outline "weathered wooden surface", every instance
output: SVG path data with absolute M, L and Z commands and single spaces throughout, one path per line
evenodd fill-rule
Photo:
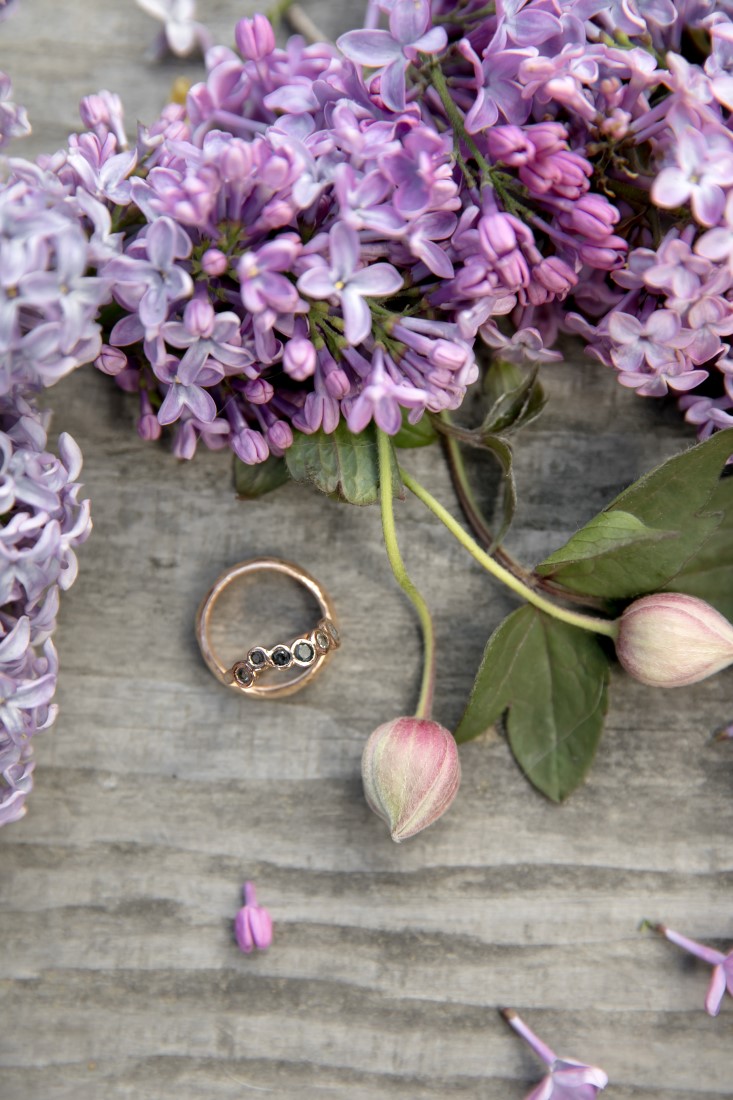
M 709 744 L 710 730 L 731 716 L 731 672 L 691 689 L 665 695 L 616 676 L 607 731 L 588 783 L 565 806 L 555 808 L 526 786 L 499 735 L 461 748 L 465 776 L 459 800 L 438 825 L 398 848 L 362 801 L 358 776 L 361 748 L 373 726 L 412 707 L 420 668 L 418 627 L 387 570 L 376 510 L 346 509 L 295 485 L 253 505 L 233 499 L 226 456 L 205 454 L 181 466 L 161 447 L 140 444 L 133 430 L 134 408 L 103 378 L 85 369 L 52 392 L 57 428 L 72 431 L 84 450 L 96 532 L 82 552 L 80 581 L 64 601 L 57 639 L 61 657 L 60 717 L 54 733 L 39 736 L 36 788 L 25 820 L 0 832 L 0 941 L 2 945 L 0 1087 L 3 1100 L 215 1100 L 262 1092 L 274 1097 L 522 1099 L 540 1067 L 495 1014 L 497 1005 L 512 1004 L 560 1051 L 604 1066 L 614 1100 L 719 1100 L 730 1095 L 731 1005 L 714 1021 L 701 1010 L 708 970 L 637 927 L 643 917 L 659 919 L 702 938 L 732 941 L 733 749 Z M 525 562 L 539 559 L 648 466 L 679 449 L 690 438 L 673 411 L 633 398 L 599 367 L 580 361 L 545 372 L 552 399 L 546 415 L 524 435 L 518 456 L 521 505 L 509 545 Z M 345 644 L 321 680 L 290 701 L 262 703 L 234 698 L 215 683 L 199 659 L 192 632 L 196 603 L 222 568 L 246 556 L 289 555 L 324 581 L 338 603 Z M 36 121 L 35 150 L 60 145 L 80 93 L 105 85 L 126 93 L 135 113 L 151 117 L 178 66 L 153 71 L 139 53 L 153 26 L 131 2 L 22 0 L 16 17 L 0 29 L 0 55 Z M 411 500 L 399 508 L 400 538 L 413 575 L 430 592 L 442 655 L 435 717 L 455 724 L 487 635 L 513 604 Z M 232 942 L 231 924 L 244 877 L 255 879 L 277 925 L 270 953 L 244 958 Z M 438 454 L 414 453 L 406 461 L 448 502 L 451 492 Z M 202 2 L 199 9 L 223 35 L 243 6 Z M 354 15 L 323 4 L 309 8 L 330 31 Z M 272 619 L 280 624 L 287 611 L 275 593 Z

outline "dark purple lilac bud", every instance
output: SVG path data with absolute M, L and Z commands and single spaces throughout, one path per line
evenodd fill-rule
M 616 652 L 621 665 L 636 679 L 651 686 L 668 687 L 684 686 L 705 679 L 733 663 L 733 625 L 713 607 L 699 598 L 684 594 L 663 592 L 641 598 L 627 607 L 618 621 Z
M 365 797 L 370 808 L 387 823 L 393 840 L 399 842 L 412 836 L 433 823 L 447 810 L 455 798 L 460 784 L 461 770 L 456 741 L 449 731 L 434 721 L 412 717 L 401 717 L 378 727 L 367 740 L 362 759 L 362 775 Z
M 109 345 L 103 345 L 99 355 L 95 361 L 95 366 L 104 373 L 110 376 L 117 376 L 128 367 L 128 360 L 126 355 L 121 349 L 113 347 Z
M 236 455 L 246 464 L 253 465 L 265 461 L 270 453 L 266 440 L 260 431 L 244 427 L 236 433 L 232 431 L 231 445 Z
M 244 18 L 239 21 L 235 28 L 235 39 L 237 47 L 242 57 L 252 61 L 262 60 L 274 51 L 276 43 L 273 29 L 269 21 L 264 15 L 257 13 L 252 19 Z
M 203 255 L 201 261 L 202 270 L 208 275 L 214 277 L 222 275 L 227 271 L 228 265 L 228 259 L 225 253 L 216 248 L 209 248 Z
M 265 950 L 270 947 L 273 937 L 272 919 L 267 909 L 257 904 L 255 888 L 252 882 L 245 882 L 243 890 L 245 904 L 238 912 L 235 918 L 234 925 L 235 938 L 239 949 L 246 954 L 250 954 L 254 949 Z

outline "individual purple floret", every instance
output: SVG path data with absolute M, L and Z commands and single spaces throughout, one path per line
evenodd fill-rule
M 679 947 L 712 966 L 711 979 L 705 1001 L 705 1009 L 710 1016 L 717 1016 L 726 990 L 733 997 L 733 951 L 726 954 L 692 940 L 662 925 L 656 925 L 655 929 Z
M 0 150 L 4 148 L 12 138 L 27 136 L 31 131 L 30 126 L 25 108 L 13 102 L 11 81 L 5 73 L 0 72 Z M 4 17 L 2 8 L 0 6 L 0 19 Z
M 250 954 L 254 949 L 265 950 L 271 946 L 273 936 L 272 921 L 269 912 L 257 903 L 254 883 L 248 881 L 244 883 L 243 892 L 244 906 L 239 910 L 235 918 L 234 925 L 235 936 L 239 949 L 246 954 Z
M 609 1080 L 604 1070 L 568 1059 L 561 1059 L 543 1042 L 534 1033 L 513 1009 L 502 1009 L 501 1014 L 510 1025 L 528 1044 L 549 1069 L 549 1073 L 538 1086 L 529 1093 L 526 1100 L 595 1100 L 599 1092 L 604 1090 Z

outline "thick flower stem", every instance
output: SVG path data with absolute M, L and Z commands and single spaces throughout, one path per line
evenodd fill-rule
M 393 484 L 392 445 L 390 436 L 378 429 L 378 443 L 381 514 L 385 544 L 390 564 L 396 580 L 414 606 L 420 621 L 423 637 L 423 670 L 421 688 L 415 716 L 421 719 L 431 719 L 435 679 L 435 648 L 434 629 L 431 615 L 424 598 L 408 576 L 399 548 L 395 528 L 393 504 Z
M 598 619 L 592 616 L 582 614 L 560 607 L 531 588 L 484 551 L 478 544 L 431 494 L 405 471 L 401 470 L 401 477 L 405 486 L 432 511 L 469 553 L 491 574 L 523 599 L 552 617 L 576 627 L 613 638 L 617 635 L 617 626 L 615 621 Z

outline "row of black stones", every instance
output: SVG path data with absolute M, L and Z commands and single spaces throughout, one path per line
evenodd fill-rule
M 340 643 L 340 636 L 336 626 L 328 619 L 324 619 L 312 635 L 313 641 L 306 639 L 298 639 L 291 646 L 279 645 L 269 652 L 262 647 L 256 647 L 250 650 L 245 663 L 238 664 L 233 671 L 234 678 L 241 687 L 251 687 L 258 674 L 269 666 L 284 669 L 290 667 L 294 662 L 302 666 L 307 666 L 315 660 L 317 651 L 322 654 L 332 647 L 337 647 Z

